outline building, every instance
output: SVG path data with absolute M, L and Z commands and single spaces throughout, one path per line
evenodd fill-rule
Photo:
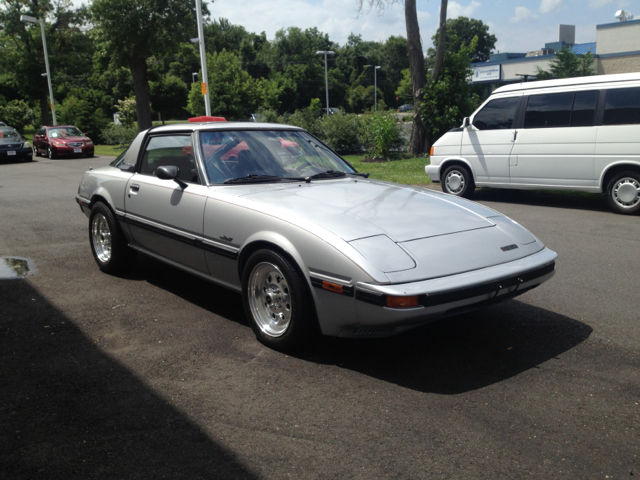
M 622 17 L 625 21 L 596 25 L 596 42 L 575 44 L 575 25 L 559 25 L 558 41 L 545 44 L 543 49 L 522 53 L 492 53 L 488 62 L 470 64 L 473 71 L 472 84 L 484 86 L 484 96 L 488 96 L 492 90 L 504 84 L 525 81 L 534 78 L 538 68 L 548 71 L 550 62 L 556 58 L 555 53 L 568 45 L 573 53 L 581 55 L 591 51 L 594 55 L 594 70 L 596 74 L 608 74 L 640 72 L 640 20 L 626 20 L 624 11 Z

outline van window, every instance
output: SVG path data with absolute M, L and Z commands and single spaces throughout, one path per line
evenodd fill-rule
M 480 130 L 509 129 L 513 128 L 513 124 L 517 107 L 520 101 L 520 97 L 512 97 L 508 98 L 495 99 L 489 102 L 474 116 L 473 125 Z
M 563 93 L 536 95 L 529 96 L 525 115 L 524 124 L 524 128 L 538 128 L 561 127 L 570 126 L 571 113 L 574 97 L 574 92 Z
M 611 89 L 607 91 L 603 123 L 605 125 L 640 124 L 640 87 L 628 88 Z
M 571 126 L 590 126 L 594 125 L 595 109 L 598 96 L 598 91 L 585 91 L 576 93 L 573 105 L 573 110 L 571 116 Z

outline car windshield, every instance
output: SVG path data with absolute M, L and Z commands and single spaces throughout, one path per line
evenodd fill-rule
M 276 179 L 298 180 L 312 177 L 316 179 L 323 178 L 334 178 L 357 173 L 350 165 L 318 140 L 305 132 L 293 131 L 252 131 L 205 131 L 200 133 L 200 142 L 207 173 L 210 183 L 239 183 L 253 181 L 270 181 Z
M 6 129 L 0 129 L 0 138 L 3 138 L 13 140 L 18 140 L 20 139 L 20 135 L 16 130 L 12 129 L 8 129 L 4 128 Z
M 83 136 L 83 134 L 80 130 L 75 127 L 64 127 L 60 128 L 49 129 L 49 133 L 50 137 L 57 137 L 78 136 Z

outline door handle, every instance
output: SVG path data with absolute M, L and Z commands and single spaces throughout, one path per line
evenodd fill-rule
M 517 137 L 517 132 L 518 134 L 517 130 L 514 130 L 513 135 L 512 142 L 515 142 Z
M 132 196 L 130 195 L 132 194 L 136 195 L 139 191 L 140 187 L 138 184 L 131 184 L 130 187 L 128 196 Z

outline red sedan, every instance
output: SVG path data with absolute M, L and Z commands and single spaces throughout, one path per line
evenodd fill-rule
M 81 156 L 92 157 L 94 154 L 94 145 L 92 141 L 77 128 L 68 124 L 67 126 L 43 126 L 35 133 L 33 141 L 34 145 L 34 152 L 36 156 L 44 155 L 53 158 L 63 156 Z

